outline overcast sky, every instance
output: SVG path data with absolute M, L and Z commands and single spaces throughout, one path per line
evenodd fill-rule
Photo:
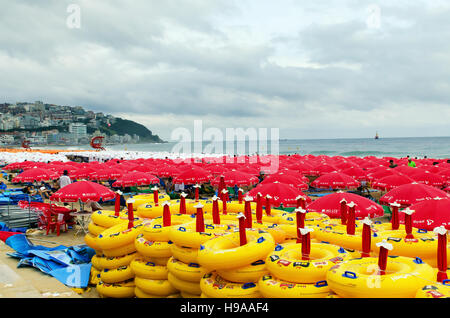
M 44 0 L 0 1 L 0 70 L 2 74 L 0 85 L 1 102 L 40 101 L 50 103 L 83 107 L 133 120 L 143 124 L 164 139 L 169 140 L 173 129 L 180 127 L 193 128 L 193 120 L 202 119 L 205 128 L 250 127 L 280 128 L 280 138 L 350 138 L 373 137 L 377 130 L 382 137 L 409 136 L 450 136 L 450 3 L 443 1 L 398 1 L 250 0 L 86 0 L 82 1 Z M 72 28 L 76 11 L 67 11 L 71 3 L 80 7 L 80 28 Z

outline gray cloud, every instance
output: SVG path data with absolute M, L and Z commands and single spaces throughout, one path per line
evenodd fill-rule
M 247 9 L 251 2 L 225 1 L 125 1 L 39 1 L 39 6 L 33 1 L 9 2 L 2 4 L 0 15 L 0 70 L 7 75 L 0 86 L 0 94 L 9 102 L 42 100 L 46 102 L 69 105 L 82 105 L 93 110 L 122 115 L 147 125 L 151 130 L 167 138 L 171 130 L 183 123 L 189 128 L 196 117 L 215 127 L 253 126 L 282 127 L 281 137 L 304 138 L 372 135 L 376 129 L 382 129 L 393 136 L 420 135 L 419 128 L 431 135 L 450 134 L 440 115 L 448 115 L 450 42 L 449 5 L 434 2 L 406 3 L 377 2 L 381 10 L 381 29 L 367 29 L 367 6 L 357 1 L 317 1 L 311 2 L 281 1 L 276 8 L 276 14 L 286 13 L 285 32 L 283 19 L 276 20 L 280 25 L 270 25 L 272 2 L 266 2 L 255 12 Z M 81 29 L 66 28 L 67 7 L 71 3 L 78 3 L 81 9 Z M 415 127 L 403 123 L 405 116 Z M 352 121 L 351 129 L 345 122 Z

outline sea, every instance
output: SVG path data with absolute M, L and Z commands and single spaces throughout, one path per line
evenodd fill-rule
M 235 154 L 239 155 L 246 154 L 299 154 L 303 155 L 310 154 L 314 155 L 345 156 L 355 156 L 362 157 L 366 156 L 385 157 L 404 157 L 408 155 L 413 158 L 450 158 L 450 137 L 403 137 L 401 138 L 382 138 L 378 139 L 370 138 L 316 139 L 282 139 L 274 141 L 225 141 L 217 142 L 209 141 L 186 143 L 175 142 L 105 145 L 106 150 L 117 151 L 126 151 L 130 152 L 137 151 L 160 152 L 195 153 Z M 81 145 L 77 146 L 49 146 L 44 148 L 55 149 L 93 149 L 88 145 Z

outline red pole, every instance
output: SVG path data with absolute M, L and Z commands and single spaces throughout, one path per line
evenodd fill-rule
M 199 200 L 199 189 L 200 187 L 197 183 L 195 186 L 194 184 L 195 192 L 195 202 L 198 202 Z
M 212 211 L 213 223 L 216 224 L 220 224 L 220 218 L 218 202 L 219 198 L 216 196 L 215 196 L 211 199 L 213 199 L 213 206 Z
M 363 223 L 362 238 L 362 251 L 361 256 L 362 258 L 366 257 L 370 257 L 371 245 L 371 227 L 372 221 L 367 217 L 361 222 Z
M 405 213 L 405 224 L 406 238 L 404 239 L 413 239 L 414 237 L 412 233 L 412 215 L 415 211 L 414 210 L 410 210 L 408 206 L 407 208 L 402 211 L 403 212 Z
M 347 234 L 350 235 L 354 235 L 355 233 L 355 208 L 356 204 L 354 202 L 350 202 L 348 205 L 349 208 L 347 218 Z
M 258 191 L 256 198 L 257 198 L 256 207 L 256 218 L 258 223 L 262 223 L 263 210 L 262 209 L 262 198 L 260 193 Z
M 297 200 L 297 204 L 296 208 L 306 209 L 306 200 L 303 196 L 299 196 L 295 199 Z
M 157 188 L 156 186 L 152 188 L 153 192 L 153 194 L 155 206 L 158 206 L 159 204 L 159 200 L 158 202 L 159 198 L 158 191 L 158 186 Z
M 269 195 L 266 195 L 266 205 L 265 207 L 266 215 L 270 216 L 271 214 L 271 204 L 270 199 L 273 198 Z
M 240 204 L 242 204 L 243 196 L 243 190 L 239 188 L 238 193 L 238 200 Z
M 448 279 L 447 270 L 447 229 L 443 226 L 439 226 L 441 227 L 437 227 L 433 230 L 438 236 L 438 244 L 437 261 L 438 265 L 437 282 L 441 282 L 442 284 L 443 280 L 444 280 Z
M 203 205 L 200 203 L 199 203 L 193 207 L 197 208 L 196 217 L 196 232 L 204 232 L 205 230 L 204 218 L 203 211 Z
M 300 230 L 301 228 L 305 228 L 305 219 L 306 213 L 307 211 L 301 208 L 297 208 L 296 210 L 295 208 L 296 213 L 296 217 L 297 233 L 297 243 L 301 243 L 301 234 Z
M 119 216 L 120 212 L 120 202 L 121 192 L 119 191 L 116 192 L 115 201 L 115 216 Z
M 226 215 L 227 213 L 227 198 L 226 193 L 227 195 L 228 191 L 224 189 L 222 192 L 222 196 L 223 210 L 223 214 Z
M 314 231 L 313 230 L 312 228 L 300 228 L 300 232 L 302 236 L 302 241 L 301 239 L 302 245 L 302 260 L 310 260 L 311 242 L 310 232 Z
M 128 225 L 128 229 L 132 228 L 134 225 L 134 216 L 133 207 L 134 199 L 130 199 L 127 201 L 128 209 L 128 221 L 129 219 Z
M 385 275 L 387 266 L 387 263 L 388 251 L 393 249 L 393 246 L 385 240 L 381 241 L 383 242 L 376 243 L 376 247 L 380 247 L 378 263 L 379 269 L 379 275 Z
M 340 212 L 342 226 L 346 224 L 347 216 L 347 203 L 345 199 L 342 199 L 340 202 Z
M 391 217 L 392 230 L 398 230 L 399 228 L 399 210 L 400 204 L 399 204 L 396 202 L 390 204 L 392 207 L 392 219 Z
M 171 218 L 170 207 L 169 209 L 170 203 L 167 201 L 163 203 L 163 225 L 164 227 L 171 226 Z
M 247 244 L 246 230 L 245 217 L 242 213 L 239 213 L 237 217 L 238 217 L 239 223 L 240 242 L 240 246 Z
M 246 227 L 248 228 L 252 228 L 252 222 L 251 205 L 251 201 L 254 199 L 251 197 L 246 196 L 244 199 L 245 201 L 245 207 L 244 211 L 245 213 Z
M 182 192 L 180 196 L 180 206 L 179 213 L 182 214 L 186 214 L 186 199 L 185 199 L 187 195 L 186 193 Z

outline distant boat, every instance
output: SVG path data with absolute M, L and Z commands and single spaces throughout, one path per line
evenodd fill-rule
M 376 131 L 375 139 L 379 139 L 378 131 L 377 133 Z

